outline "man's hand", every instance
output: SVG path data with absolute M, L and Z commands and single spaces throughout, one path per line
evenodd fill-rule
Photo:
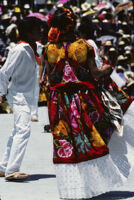
M 2 97 L 1 96 L 0 99 L 0 105 L 3 101 Z

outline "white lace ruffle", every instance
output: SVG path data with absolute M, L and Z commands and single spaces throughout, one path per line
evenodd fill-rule
M 133 127 L 134 119 L 134 103 L 132 103 L 128 110 L 123 118 L 123 126 L 122 133 L 114 132 L 111 139 L 109 144 L 110 154 L 96 159 L 76 164 L 55 164 L 55 169 L 56 173 L 59 192 L 60 198 L 65 199 L 84 199 L 93 197 L 112 190 L 117 186 L 121 186 L 128 177 L 132 168 L 132 163 L 134 163 L 134 125 Z

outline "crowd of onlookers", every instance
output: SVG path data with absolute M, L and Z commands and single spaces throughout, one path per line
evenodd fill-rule
M 76 33 L 78 36 L 82 35 L 86 39 L 93 39 L 96 43 L 104 64 L 105 63 L 111 63 L 114 70 L 122 81 L 121 86 L 130 96 L 134 96 L 134 28 L 133 9 L 133 5 L 132 1 L 124 2 L 121 4 L 115 1 L 101 1 L 99 4 L 95 3 L 90 4 L 85 1 L 78 1 L 83 3 L 74 5 L 70 4 L 70 1 L 68 1 L 63 5 L 72 9 L 76 16 L 77 20 L 76 29 Z M 18 31 L 17 26 L 20 20 L 23 19 L 29 15 L 35 13 L 35 17 L 38 12 L 37 18 L 38 17 L 46 23 L 54 12 L 57 6 L 63 6 L 59 3 L 54 3 L 51 0 L 45 1 L 44 5 L 40 7 L 36 5 L 34 8 L 29 5 L 31 4 L 24 4 L 23 7 L 19 7 L 19 5 L 13 4 L 8 5 L 8 1 L 6 5 L 0 0 L 0 68 L 2 67 L 6 60 L 9 50 L 15 46 L 19 39 L 19 35 Z M 42 43 L 44 44 L 47 42 L 42 40 Z M 63 0 L 58 2 L 64 2 Z
M 96 43 L 99 49 L 102 58 L 104 63 L 112 63 L 114 71 L 118 76 L 115 77 L 117 84 L 125 91 L 131 96 L 134 97 L 134 32 L 133 5 L 132 1 L 119 3 L 115 1 L 104 1 L 98 5 L 94 3 L 91 5 L 87 3 L 82 4 L 82 8 L 81 11 L 78 10 L 75 8 L 77 16 L 80 11 L 82 13 L 80 15 L 78 29 L 78 33 L 82 33 L 83 37 L 86 39 L 93 39 Z

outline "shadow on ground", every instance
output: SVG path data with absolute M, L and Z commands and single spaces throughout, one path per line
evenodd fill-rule
M 28 177 L 27 181 L 35 181 L 41 179 L 52 178 L 56 178 L 56 175 L 52 174 L 31 174 L 29 178 Z
M 125 199 L 129 198 L 134 197 L 134 192 L 126 191 L 111 191 L 113 192 L 109 192 L 102 195 L 100 195 L 96 197 L 91 198 L 91 200 L 118 200 Z

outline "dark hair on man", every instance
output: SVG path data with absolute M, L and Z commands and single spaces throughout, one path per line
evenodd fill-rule
M 18 28 L 20 40 L 22 40 L 26 41 L 27 39 L 27 33 L 29 33 L 36 29 L 40 29 L 42 24 L 42 21 L 39 19 L 35 17 L 29 17 L 25 18 L 23 21 L 22 19 L 18 25 Z

